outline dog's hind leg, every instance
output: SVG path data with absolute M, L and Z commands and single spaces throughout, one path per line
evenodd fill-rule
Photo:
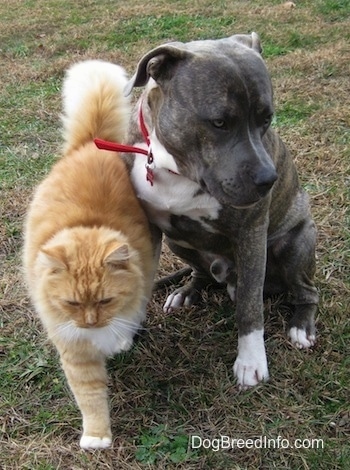
M 216 282 L 210 274 L 210 267 L 211 263 L 207 254 L 202 254 L 196 250 L 185 248 L 181 246 L 169 239 L 167 239 L 167 243 L 172 252 L 188 263 L 192 267 L 191 277 L 191 281 L 185 285 L 177 289 L 168 296 L 163 308 L 164 312 L 168 313 L 183 306 L 190 306 L 198 302 L 201 295 L 201 291 L 211 284 L 215 284 Z
M 192 274 L 192 268 L 188 266 L 185 267 L 180 269 L 170 274 L 159 279 L 155 282 L 154 290 L 160 290 L 173 285 L 177 284 L 182 281 L 183 278 Z
M 168 296 L 163 308 L 164 312 L 168 313 L 183 306 L 190 306 L 196 304 L 200 299 L 201 295 L 201 291 L 208 285 L 213 281 L 210 278 L 204 275 L 203 276 L 199 275 L 198 271 L 192 270 L 192 278 L 190 282 L 184 286 L 177 289 Z
M 272 245 L 270 249 L 270 259 L 273 258 L 273 264 L 278 267 L 289 295 L 292 305 L 294 305 L 294 313 L 290 321 L 288 333 L 292 343 L 299 348 L 307 348 L 313 346 L 315 342 L 315 315 L 319 298 L 313 279 L 315 271 L 315 258 L 316 228 L 311 218 L 306 218 L 289 232 L 281 239 Z
M 228 261 L 221 257 L 217 257 L 212 263 L 210 267 L 210 271 L 212 276 L 218 283 L 225 283 L 226 285 L 227 291 L 232 301 L 235 302 L 236 292 L 237 276 L 233 262 Z

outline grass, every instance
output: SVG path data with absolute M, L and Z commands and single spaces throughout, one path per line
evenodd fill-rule
M 234 2 L 201 0 L 153 1 L 145 7 L 141 0 L 113 2 L 109 0 L 64 2 L 53 0 L 7 0 L 0 4 L 0 106 L 2 110 L 0 125 L 0 424 L 0 468 L 5 470 L 107 469 L 217 469 L 347 469 L 350 465 L 349 345 L 350 341 L 349 309 L 350 289 L 350 113 L 348 54 L 350 7 L 348 0 L 336 2 L 332 0 L 297 1 L 295 9 L 286 8 L 281 1 Z M 60 89 L 64 70 L 74 61 L 90 58 L 110 60 L 122 64 L 131 74 L 142 55 L 151 48 L 165 41 L 220 37 L 253 30 L 260 34 L 274 87 L 276 112 L 274 124 L 292 151 L 304 186 L 309 192 L 313 215 L 318 226 L 317 271 L 316 280 L 321 299 L 317 323 L 319 341 L 313 351 L 300 351 L 290 347 L 285 334 L 287 311 L 278 298 L 266 300 L 266 344 L 271 375 L 269 382 L 245 393 L 237 393 L 232 372 L 237 342 L 231 304 L 223 293 L 206 291 L 201 305 L 168 316 L 161 313 L 166 291 L 155 292 L 149 307 L 146 328 L 131 351 L 108 361 L 114 445 L 110 451 L 89 453 L 78 448 L 80 417 L 59 366 L 57 354 L 48 341 L 28 301 L 20 274 L 20 254 L 23 219 L 32 189 L 48 171 L 60 151 Z M 268 448 L 236 448 L 232 450 L 190 449 L 190 438 L 195 435 L 212 439 L 230 435 L 231 439 L 282 438 L 293 444 L 296 439 L 323 439 L 323 448 L 272 447 Z M 159 274 L 167 273 L 181 266 L 181 262 L 164 250 Z

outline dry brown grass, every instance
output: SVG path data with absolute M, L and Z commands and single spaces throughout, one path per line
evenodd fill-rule
M 347 469 L 350 465 L 349 353 L 350 245 L 349 210 L 350 158 L 349 21 L 343 14 L 323 13 L 330 1 L 296 2 L 296 9 L 283 8 L 277 1 L 264 2 L 156 1 L 148 5 L 144 14 L 144 2 L 77 1 L 72 5 L 48 0 L 30 1 L 10 0 L 0 4 L 0 105 L 2 109 L 0 148 L 0 270 L 0 359 L 2 363 L 0 374 L 0 468 L 4 470 L 103 469 L 175 468 L 182 469 Z M 266 343 L 271 375 L 270 382 L 245 393 L 237 393 L 231 369 L 235 357 L 236 337 L 231 305 L 224 293 L 207 291 L 200 306 L 182 310 L 171 316 L 163 315 L 162 308 L 166 291 L 156 292 L 149 306 L 147 323 L 132 351 L 108 361 L 114 441 L 113 450 L 86 454 L 78 448 L 80 417 L 68 390 L 56 356 L 30 306 L 20 276 L 21 226 L 31 189 L 49 168 L 60 146 L 59 123 L 60 98 L 59 90 L 64 69 L 77 59 L 100 58 L 121 63 L 131 73 L 142 54 L 159 43 L 177 38 L 178 30 L 168 19 L 188 15 L 189 21 L 180 38 L 215 37 L 254 30 L 261 33 L 275 90 L 278 129 L 295 156 L 303 184 L 310 193 L 312 209 L 319 230 L 317 278 L 321 301 L 317 323 L 319 340 L 313 351 L 297 351 L 288 343 L 285 334 L 288 311 L 277 298 L 266 300 Z M 161 435 L 148 453 L 157 457 L 155 465 L 135 459 L 142 437 L 148 437 L 158 425 L 165 425 L 165 436 L 197 435 L 213 438 L 222 434 L 237 438 L 250 438 L 262 435 L 275 438 L 280 435 L 292 441 L 298 438 L 322 438 L 325 449 L 240 449 L 216 452 L 210 451 L 190 452 L 186 462 L 174 464 L 161 452 Z M 159 272 L 163 275 L 181 266 L 181 262 L 165 250 Z M 275 45 L 286 48 L 282 55 L 273 52 Z

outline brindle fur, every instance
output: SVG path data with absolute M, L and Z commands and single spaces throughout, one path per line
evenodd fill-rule
M 169 214 L 170 225 L 160 226 L 172 251 L 193 267 L 193 283 L 177 291 L 190 299 L 189 303 L 197 299 L 199 290 L 212 278 L 210 268 L 215 259 L 220 259 L 236 283 L 236 316 L 239 335 L 246 335 L 255 330 L 263 328 L 263 291 L 271 293 L 285 292 L 295 307 L 290 326 L 305 330 L 307 337 L 315 334 L 314 317 L 318 302 L 318 295 L 314 285 L 316 229 L 310 214 L 307 194 L 301 189 L 296 169 L 290 153 L 270 124 L 273 111 L 272 89 L 268 72 L 260 54 L 260 44 L 255 33 L 250 36 L 241 35 L 219 40 L 167 44 L 152 50 L 142 58 L 127 90 L 146 85 L 150 78 L 152 82 L 143 93 L 141 99 L 147 127 L 155 130 L 158 139 L 175 161 L 180 174 L 197 183 L 199 191 L 207 192 L 221 204 L 217 218 L 205 217 L 195 220 L 185 214 Z M 131 121 L 129 140 L 132 144 L 143 140 L 135 113 Z M 154 212 L 150 204 L 145 201 L 145 207 L 152 220 Z M 136 157 L 132 156 L 129 160 L 131 168 Z

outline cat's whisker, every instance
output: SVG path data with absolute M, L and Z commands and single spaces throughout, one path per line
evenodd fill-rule
M 128 335 L 123 331 L 121 329 L 114 325 L 110 325 L 110 327 L 109 328 L 112 333 L 116 335 L 119 339 L 124 340 L 128 338 Z
M 72 320 L 64 323 L 57 326 L 54 335 L 53 334 L 51 338 L 53 338 L 57 336 L 63 336 L 66 340 L 67 341 L 72 343 L 79 339 L 80 336 L 79 331 Z
M 117 328 L 121 328 L 128 332 L 130 332 L 134 335 L 139 334 L 143 331 L 148 331 L 148 328 L 144 327 L 138 323 L 136 322 L 132 322 L 127 320 L 121 319 L 117 319 L 113 322 Z
M 118 338 L 121 340 L 129 339 L 130 333 L 133 335 L 137 334 L 138 332 L 147 330 L 147 328 L 143 327 L 137 322 L 124 318 L 114 318 L 105 328 Z M 82 329 L 75 325 L 74 321 L 68 321 L 57 326 L 54 334 L 50 337 L 64 336 L 67 341 L 73 343 L 78 340 L 82 338 L 88 330 Z M 100 329 L 97 328 L 95 331 Z
M 53 338 L 60 335 L 65 333 L 71 326 L 72 321 L 67 323 L 60 324 L 55 328 L 55 332 L 52 336 L 51 334 L 51 338 Z
M 124 318 L 117 318 L 113 321 L 117 324 L 123 325 L 124 328 L 124 326 L 126 327 L 131 331 L 145 330 L 146 328 L 141 326 L 140 324 L 134 321 L 129 320 Z

